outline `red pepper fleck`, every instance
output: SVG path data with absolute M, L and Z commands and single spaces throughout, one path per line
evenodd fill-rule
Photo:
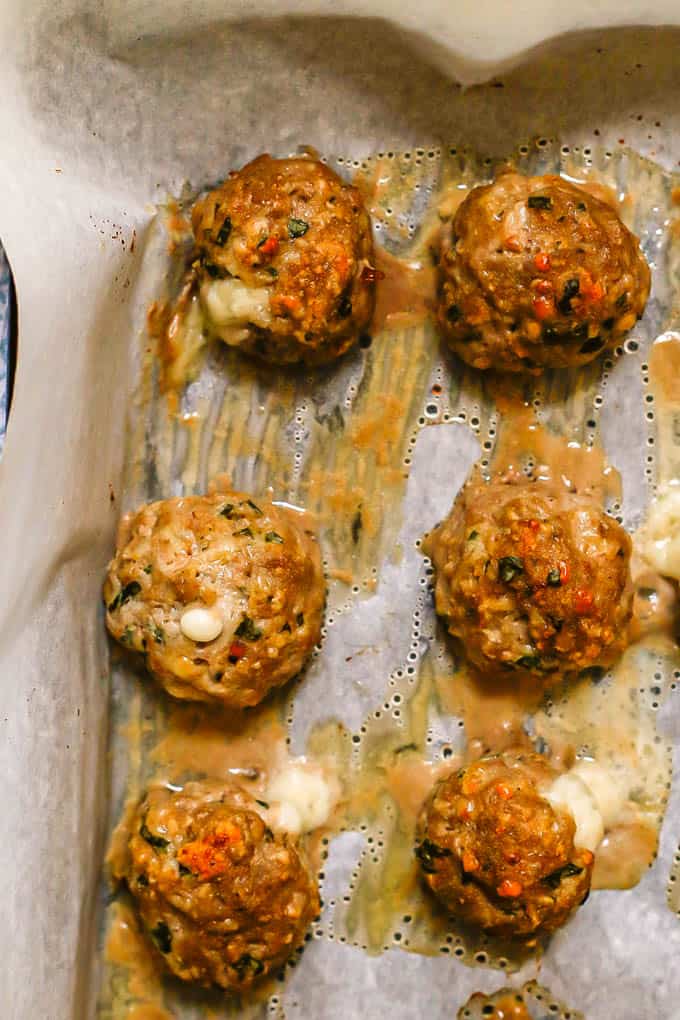
M 540 527 L 540 522 L 536 519 L 530 519 L 528 522 L 528 527 L 533 531 L 538 531 Z
M 366 266 L 362 269 L 361 276 L 362 282 L 374 282 L 377 280 L 381 280 L 385 278 L 385 272 L 370 266 Z
M 266 255 L 274 254 L 279 249 L 279 241 L 277 237 L 273 236 L 269 236 L 259 247 L 259 250 Z
M 560 582 L 564 584 L 568 582 L 570 575 L 570 570 L 568 564 L 564 561 L 560 561 L 558 565 L 559 569 Z
M 554 316 L 555 312 L 554 300 L 543 296 L 540 296 L 533 299 L 532 304 L 533 311 L 535 316 L 539 321 L 543 321 Z
M 552 295 L 554 291 L 553 285 L 549 279 L 537 278 L 531 284 L 532 288 L 538 293 L 544 295 Z
M 502 799 L 507 800 L 513 797 L 513 789 L 505 783 L 500 782 L 496 784 L 495 789 L 496 792 Z
M 230 646 L 229 651 L 229 657 L 237 660 L 243 657 L 247 651 L 247 646 L 238 641 L 234 641 Z
M 593 595 L 590 591 L 583 589 L 578 589 L 575 593 L 575 600 L 574 604 L 576 613 L 580 615 L 588 613 L 593 606 L 594 599 Z
M 534 263 L 537 269 L 541 272 L 546 272 L 550 270 L 551 266 L 551 261 L 549 255 L 545 252 L 539 252 L 534 258 Z
M 475 855 L 468 851 L 464 851 L 462 858 L 462 867 L 465 872 L 475 872 L 479 867 L 479 863 Z
M 518 253 L 522 251 L 522 245 L 519 239 L 513 236 L 510 236 L 505 239 L 504 243 L 504 247 L 508 250 Z
M 497 888 L 497 893 L 500 897 L 509 898 L 514 898 L 520 896 L 523 890 L 523 887 L 521 883 L 515 880 L 505 879 Z

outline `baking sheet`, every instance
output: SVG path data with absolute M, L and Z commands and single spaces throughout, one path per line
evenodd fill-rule
M 619 150 L 621 140 L 671 166 L 678 123 L 675 107 L 677 35 L 639 31 L 581 38 L 493 86 L 463 94 L 413 52 L 399 35 L 381 23 L 289 20 L 130 40 L 116 37 L 97 8 L 2 8 L 3 32 L 17 45 L 2 68 L 5 133 L 22 141 L 3 157 L 0 226 L 17 277 L 21 338 L 15 401 L 0 477 L 2 712 L 1 764 L 9 783 L 7 837 L 0 848 L 0 888 L 5 906 L 1 1000 L 8 1016 L 92 1017 L 100 867 L 106 833 L 108 710 L 107 648 L 95 607 L 121 504 L 126 416 L 139 417 L 131 396 L 141 371 L 140 337 L 147 300 L 159 284 L 154 213 L 147 203 L 181 187 L 186 176 L 198 187 L 262 149 L 287 152 L 302 142 L 358 160 L 379 149 L 401 152 L 443 141 L 497 158 L 540 135 Z M 541 969 L 541 983 L 594 1020 L 616 1011 L 620 1017 L 673 1016 L 678 994 L 673 969 L 680 929 L 666 902 L 666 884 L 678 838 L 680 811 L 672 795 L 657 863 L 635 891 L 600 894 L 553 943 Z M 503 975 L 395 950 L 372 957 L 333 938 L 314 939 L 269 1014 L 318 1018 L 389 1011 L 396 1017 L 419 1015 L 426 987 L 428 1014 L 449 1017 L 472 989 L 497 987 Z M 620 427 L 631 419 L 626 401 L 641 379 L 637 355 L 617 359 L 603 397 L 601 431 L 610 458 L 623 471 L 627 524 L 636 524 L 646 495 L 633 484 L 644 472 L 642 433 Z M 375 660 L 346 703 L 350 727 L 381 702 L 386 678 L 409 655 L 410 633 Z M 419 431 L 422 437 L 450 436 L 452 464 L 444 479 L 433 479 L 430 498 L 448 501 L 477 451 L 467 424 L 444 424 Z M 402 579 L 403 604 L 418 591 L 412 551 L 398 564 L 388 564 L 374 603 L 376 620 L 387 617 L 386 584 Z M 332 850 L 325 870 L 340 890 L 359 848 L 349 835 Z M 658 715 L 663 735 L 677 735 L 677 707 L 671 696 Z M 308 723 L 304 695 L 296 704 L 292 738 L 301 746 Z M 421 524 L 406 516 L 410 529 L 401 534 L 405 551 Z M 334 624 L 326 655 L 347 636 Z M 133 503 L 141 490 L 127 489 L 122 502 Z M 262 96 L 263 78 L 280 86 Z M 120 789 L 113 789 L 111 815 L 118 809 Z M 612 384 L 630 373 L 630 390 Z M 673 323 L 647 320 L 651 331 Z

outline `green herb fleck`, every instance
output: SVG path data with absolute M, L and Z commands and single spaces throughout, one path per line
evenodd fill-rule
M 657 593 L 655 588 L 642 586 L 638 588 L 638 593 L 640 597 L 646 599 L 650 599 L 655 597 Z
M 137 884 L 142 887 L 148 887 L 149 883 L 148 878 L 144 873 L 137 875 Z
M 288 222 L 288 229 L 289 237 L 292 239 L 298 238 L 304 236 L 307 232 L 309 228 L 309 224 L 304 220 L 296 218 L 290 218 Z
M 290 625 L 287 621 L 281 628 L 280 632 L 291 632 L 291 627 Z
M 254 623 L 250 617 L 246 615 L 237 628 L 235 632 L 236 636 L 252 641 L 258 640 L 262 635 L 262 631 Z
M 498 570 L 499 578 L 504 582 L 508 583 L 524 572 L 524 564 L 521 558 L 514 556 L 507 556 L 499 559 L 498 564 Z
M 228 241 L 232 228 L 231 218 L 227 216 L 223 222 L 216 239 L 218 245 L 223 245 Z
M 552 209 L 552 200 L 549 196 L 543 195 L 530 195 L 527 203 L 529 208 L 535 209 L 548 210 Z
M 246 537 L 253 538 L 253 533 L 250 527 L 247 526 L 233 533 L 236 536 L 241 536 Z
M 265 543 L 271 543 L 284 544 L 284 539 L 277 533 L 273 531 L 265 533 Z
M 521 668 L 528 669 L 536 669 L 540 667 L 541 663 L 540 657 L 536 655 L 525 655 L 515 660 L 515 665 Z
M 435 859 L 452 856 L 452 850 L 443 848 L 426 838 L 415 848 L 415 854 L 419 861 L 423 870 L 427 873 L 431 874 L 436 872 Z
M 123 587 L 109 604 L 108 609 L 109 613 L 115 611 L 132 598 L 136 596 L 141 590 L 141 585 L 136 581 L 131 581 Z
M 221 271 L 219 267 L 211 263 L 204 263 L 204 268 L 206 272 L 211 278 L 215 279 L 221 277 Z
M 133 626 L 127 625 L 121 637 L 121 642 L 126 645 L 130 646 L 133 644 L 134 630 Z
M 153 635 L 154 639 L 157 644 L 165 644 L 165 633 L 163 629 L 155 624 L 150 625 L 150 630 Z
M 580 349 L 580 353 L 592 353 L 599 350 L 604 346 L 605 342 L 599 335 L 594 336 L 583 343 Z
M 142 838 L 146 840 L 153 847 L 161 849 L 167 847 L 169 843 L 169 840 L 150 831 L 146 824 L 144 820 L 139 831 Z
M 177 866 L 179 867 L 179 872 L 180 876 L 189 876 L 193 874 L 190 868 L 187 867 L 181 863 Z
M 451 304 L 447 310 L 447 318 L 451 323 L 455 323 L 461 318 L 462 314 L 461 310 L 459 306 L 455 304 Z
M 580 286 L 580 282 L 578 278 L 569 278 L 564 285 L 562 296 L 557 303 L 557 307 L 562 314 L 567 315 L 571 313 L 571 302 L 572 298 L 579 294 Z
M 145 574 L 147 574 L 147 575 L 152 573 L 152 564 L 147 564 L 143 569 Z
M 263 800 L 257 799 L 256 797 L 256 803 L 262 807 L 266 810 L 270 809 L 269 808 L 269 803 Z
M 296 619 L 297 624 L 299 627 L 303 626 L 304 622 L 304 614 L 301 612 L 297 614 Z
M 233 968 L 237 973 L 239 980 L 242 981 L 250 977 L 256 977 L 264 972 L 264 964 L 249 954 L 244 954 L 240 959 L 233 964 Z
M 257 516 L 262 516 L 263 514 L 262 510 L 251 500 L 247 498 L 246 502 L 248 506 L 250 506 Z
M 584 202 L 579 202 L 575 208 L 579 211 L 584 211 L 586 210 L 586 206 Z
M 161 952 L 165 954 L 169 953 L 172 948 L 172 934 L 166 922 L 160 921 L 151 931 L 151 935 L 154 941 Z
M 476 539 L 477 538 L 479 534 L 477 530 L 473 530 L 469 533 L 468 537 L 468 541 L 472 541 Z
M 350 316 L 352 312 L 352 302 L 348 295 L 343 295 L 339 301 L 337 313 L 340 318 L 346 318 Z
M 628 299 L 628 292 L 623 292 L 616 300 L 615 304 L 618 309 L 623 309 L 627 305 Z
M 547 876 L 543 881 L 553 889 L 557 889 L 564 878 L 578 875 L 583 872 L 583 868 L 569 862 L 568 863 Z
M 549 571 L 547 578 L 547 584 L 552 587 L 561 587 L 561 581 L 560 572 L 558 568 L 554 568 Z
M 228 519 L 233 519 L 233 512 L 235 508 L 233 504 L 227 503 L 218 511 L 218 514 Z
M 278 271 L 275 267 L 271 266 L 267 266 L 266 268 L 266 272 L 273 278 L 277 278 L 279 274 L 278 275 Z

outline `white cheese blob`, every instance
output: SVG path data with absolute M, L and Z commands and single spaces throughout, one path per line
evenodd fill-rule
M 207 342 L 203 329 L 203 318 L 198 297 L 194 296 L 184 314 L 176 314 L 169 325 L 167 338 L 170 352 L 166 367 L 167 380 L 171 387 L 180 386 L 193 377 L 198 367 L 199 357 Z
M 571 774 L 580 778 L 593 795 L 598 810 L 601 816 L 605 830 L 611 829 L 620 819 L 627 800 L 628 786 L 625 775 L 621 774 L 615 775 L 591 759 L 580 759 L 571 770 Z
M 247 334 L 245 328 L 249 323 L 265 328 L 271 323 L 272 317 L 269 304 L 270 290 L 266 287 L 250 287 L 237 278 L 227 278 L 214 280 L 203 284 L 200 293 L 203 306 L 220 336 L 226 343 L 236 346 L 246 338 Z
M 594 852 L 604 836 L 604 824 L 595 799 L 591 791 L 579 777 L 570 773 L 565 773 L 556 779 L 544 795 L 553 806 L 568 811 L 574 819 L 576 827 L 574 838 L 574 846 Z
M 658 497 L 652 502 L 643 531 L 643 552 L 646 559 L 660 574 L 680 580 L 680 486 L 670 486 L 660 491 Z
M 224 626 L 223 620 L 213 612 L 207 609 L 199 607 L 195 607 L 185 611 L 180 620 L 180 628 L 183 634 L 192 641 L 205 643 L 213 641 L 222 633 Z
M 332 810 L 340 795 L 340 787 L 337 779 L 327 774 L 319 767 L 307 762 L 303 757 L 287 765 L 272 777 L 264 797 L 269 804 L 268 819 L 273 828 L 299 835 L 321 827 L 328 821 Z

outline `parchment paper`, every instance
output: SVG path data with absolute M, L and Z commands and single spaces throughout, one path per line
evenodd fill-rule
M 6 779 L 4 837 L 0 843 L 1 950 L 0 1009 L 9 1019 L 81 1020 L 92 1017 L 95 928 L 108 804 L 108 702 L 106 641 L 97 610 L 100 585 L 120 507 L 126 419 L 139 362 L 139 341 L 154 263 L 143 257 L 154 212 L 149 203 L 179 189 L 186 177 L 197 187 L 264 149 L 283 154 L 305 141 L 323 152 L 358 157 L 380 150 L 462 142 L 497 157 L 540 134 L 578 143 L 628 144 L 671 167 L 678 157 L 677 32 L 639 29 L 569 39 L 494 85 L 463 92 L 384 21 L 332 17 L 222 24 L 216 6 L 197 13 L 183 4 L 139 5 L 131 22 L 132 4 L 10 4 L 0 7 L 3 156 L 0 166 L 0 232 L 14 271 L 18 292 L 20 339 L 16 389 L 0 477 L 0 675 L 2 679 L 0 766 Z M 678 1016 L 680 925 L 665 905 L 666 881 L 680 831 L 680 807 L 674 794 L 667 815 L 658 862 L 632 893 L 599 893 L 598 925 L 582 914 L 556 939 L 541 981 L 592 1019 Z M 394 951 L 377 957 L 322 939 L 311 946 L 286 991 L 285 1016 L 325 1019 L 340 1016 L 449 1017 L 472 989 L 497 987 L 499 975 Z M 605 442 L 614 465 L 632 457 L 625 430 L 616 427 L 617 401 Z M 669 700 L 662 720 L 670 737 L 678 734 L 677 707 Z M 625 499 L 642 506 L 645 493 L 632 490 Z

